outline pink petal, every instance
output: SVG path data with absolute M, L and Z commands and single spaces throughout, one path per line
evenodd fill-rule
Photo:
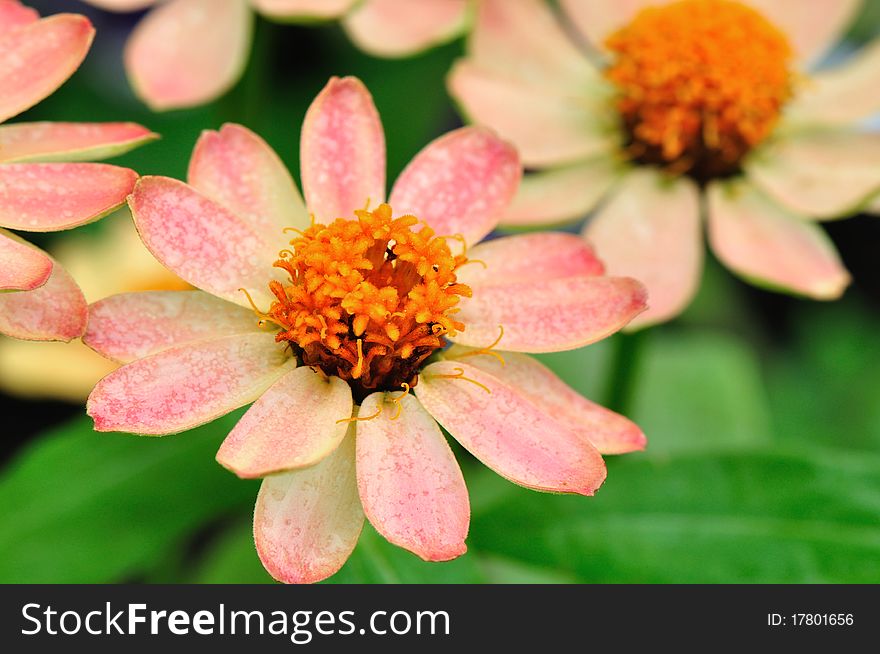
M 708 189 L 710 243 L 718 258 L 734 271 L 758 283 L 824 300 L 837 299 L 850 282 L 850 278 L 830 240 L 819 226 L 808 222 L 772 203 L 746 183 L 727 187 L 714 183 Z
M 795 88 L 795 96 L 786 110 L 786 122 L 826 125 L 845 126 L 871 116 L 880 111 L 880 39 L 875 39 L 850 59 L 830 70 L 817 72 Z
M 770 145 L 752 158 L 746 167 L 746 175 L 782 205 L 796 213 L 815 218 L 834 218 L 853 214 L 873 195 L 880 190 L 880 134 L 839 130 L 823 131 L 795 133 Z
M 0 165 L 0 225 L 13 229 L 37 232 L 64 230 L 97 220 L 123 204 L 137 180 L 137 173 L 127 168 L 98 163 L 29 163 Z
M 538 86 L 551 87 L 570 94 L 586 94 L 586 86 L 597 79 L 597 72 L 584 55 L 571 41 L 547 4 L 541 0 L 482 0 L 479 4 L 477 18 L 468 46 L 469 55 L 480 68 L 534 83 Z
M 348 11 L 359 0 L 250 0 L 255 9 L 271 18 L 287 21 L 298 21 L 307 22 L 315 20 L 325 20 L 339 17 Z
M 444 355 L 444 359 L 453 360 L 467 357 L 467 362 L 500 380 L 532 402 L 545 413 L 551 416 L 561 425 L 589 441 L 603 454 L 619 454 L 645 449 L 646 439 L 640 428 L 626 418 L 584 398 L 533 357 L 509 352 L 503 352 L 504 365 L 494 357 L 467 348 L 453 347 Z
M 23 5 L 17 0 L 0 0 L 0 35 L 15 28 L 19 28 L 39 20 L 39 15 L 37 11 Z
M 7 231 L 0 229 L 0 292 L 13 290 L 18 291 L 31 291 L 45 284 L 48 280 L 53 268 L 53 263 L 51 258 L 40 250 Z
M 121 367 L 100 381 L 89 397 L 86 411 L 94 419 L 96 431 L 118 431 L 157 435 L 180 432 L 210 421 L 258 398 L 282 375 L 297 363 L 274 340 L 274 334 L 245 334 L 225 337 L 173 347 Z
M 606 38 L 629 22 L 643 9 L 649 6 L 669 4 L 671 0 L 558 0 L 565 15 L 573 24 L 584 38 L 595 48 L 603 48 Z
M 512 142 L 519 149 L 524 165 L 531 167 L 553 166 L 585 159 L 600 154 L 610 154 L 619 139 L 611 125 L 605 125 L 604 118 L 614 116 L 606 108 L 593 101 L 585 101 L 573 95 L 544 90 L 533 84 L 501 76 L 467 60 L 460 60 L 453 67 L 447 81 L 450 94 L 460 105 L 463 112 L 471 122 L 487 125 Z
M 460 312 L 454 316 L 465 324 L 465 330 L 450 339 L 459 344 L 477 347 L 489 347 L 504 331 L 498 346 L 502 350 L 522 352 L 548 352 L 574 349 L 598 341 L 619 330 L 646 308 L 646 293 L 642 283 L 627 277 L 574 276 L 570 277 L 481 285 L 473 287 L 473 298 L 462 298 Z
M 19 161 L 68 161 L 104 159 L 124 153 L 158 137 L 158 135 L 139 125 L 132 123 L 82 123 L 36 122 L 0 126 L 0 161 L 6 162 Z
M 105 10 L 123 13 L 138 11 L 155 4 L 158 0 L 83 0 L 87 3 Z
M 214 100 L 231 88 L 241 76 L 249 54 L 252 26 L 252 15 L 247 3 L 240 0 L 172 0 L 152 11 L 137 25 L 127 44 L 124 55 L 127 73 L 135 91 L 154 111 L 196 106 Z
M 0 123 L 31 107 L 52 93 L 67 80 L 80 65 L 88 51 L 95 31 L 87 17 L 71 14 L 60 14 L 33 22 L 18 22 L 20 27 L 0 33 L 0 89 L 4 89 L 0 97 Z
M 621 176 L 621 171 L 612 157 L 601 157 L 582 164 L 526 175 L 513 201 L 502 216 L 501 225 L 506 226 L 551 225 L 581 218 L 594 208 Z
M 259 328 L 257 316 L 250 310 L 197 290 L 181 291 L 148 291 L 118 294 L 98 301 L 90 306 L 89 328 L 82 339 L 88 346 L 106 357 L 125 363 L 140 359 L 170 348 L 236 334 L 267 333 Z
M 361 49 L 376 56 L 391 57 L 407 56 L 456 37 L 463 32 L 466 26 L 468 11 L 468 0 L 422 0 L 416 4 L 410 0 L 367 0 L 354 9 L 343 21 L 343 25 L 353 42 Z
M 397 215 L 411 213 L 425 222 L 441 236 L 462 235 L 468 244 L 475 244 L 497 225 L 501 213 L 511 200 L 521 179 L 522 171 L 516 151 L 486 128 L 466 127 L 448 133 L 433 141 L 420 151 L 405 169 L 395 183 L 390 198 L 390 203 Z
M 269 474 L 311 466 L 322 460 L 338 447 L 346 434 L 353 407 L 351 388 L 339 377 L 327 377 L 308 367 L 301 367 L 286 373 L 255 402 L 224 441 L 217 454 L 217 462 L 244 478 L 265 477 Z
M 184 183 L 170 178 L 147 176 L 139 180 L 129 200 L 134 221 L 145 244 L 158 260 L 186 281 L 214 295 L 246 307 L 250 306 L 244 293 L 238 289 L 245 288 L 263 310 L 267 310 L 273 298 L 268 290 L 268 283 L 281 274 L 271 266 L 278 258 L 278 252 L 286 243 L 280 233 L 275 241 L 268 241 L 276 235 L 258 232 L 250 222 L 230 212 Z
M 805 64 L 815 61 L 824 54 L 841 38 L 861 7 L 862 0 L 815 0 L 805 3 L 801 0 L 746 0 L 747 4 L 751 5 L 762 13 L 788 36 L 797 57 Z
M 629 327 L 640 327 L 674 318 L 689 304 L 699 285 L 703 254 L 700 232 L 699 192 L 693 183 L 683 178 L 667 179 L 660 172 L 647 168 L 642 168 L 629 173 L 615 193 L 586 226 L 583 233 L 606 265 L 608 274 L 632 276 L 647 286 L 649 309 L 631 323 Z
M 308 208 L 318 222 L 328 223 L 339 217 L 352 218 L 354 210 L 364 208 L 368 202 L 374 207 L 385 200 L 385 141 L 381 122 L 371 96 L 360 80 L 352 77 L 340 78 L 333 77 L 310 105 L 304 120 L 301 139 L 301 174 L 304 194 Z
M 465 553 L 470 514 L 468 494 L 460 468 L 438 425 L 414 396 L 408 395 L 400 400 L 399 415 L 390 395 L 375 392 L 362 402 L 358 415 L 367 416 L 383 411 L 378 417 L 360 422 L 356 429 L 357 482 L 364 512 L 376 530 L 391 542 L 416 554 L 426 561 L 448 561 Z
M 484 285 L 535 282 L 575 276 L 603 275 L 603 265 L 586 243 L 576 235 L 557 232 L 535 232 L 526 234 L 508 236 L 481 243 L 468 251 L 468 257 L 476 261 L 460 269 L 458 273 L 459 281 L 475 288 Z
M 341 568 L 355 547 L 363 525 L 364 515 L 360 503 L 355 475 L 355 452 L 354 426 L 337 449 L 315 466 L 268 477 L 263 481 L 257 500 L 254 515 L 254 538 L 259 557 L 267 571 L 277 580 L 287 583 L 313 583 L 331 576 Z
M 202 133 L 191 158 L 188 175 L 189 183 L 196 189 L 246 220 L 259 232 L 279 237 L 275 240 L 289 240 L 282 230 L 287 227 L 306 228 L 309 224 L 309 217 L 302 199 L 288 171 L 278 156 L 264 140 L 243 126 L 226 123 L 219 132 L 207 130 Z
M 0 293 L 0 333 L 26 340 L 42 340 L 69 341 L 82 335 L 86 327 L 88 308 L 82 293 L 70 275 L 56 262 L 47 282 L 35 290 Z
M 474 366 L 458 361 L 441 361 L 428 365 L 420 376 L 417 391 L 418 399 L 433 417 L 472 454 L 494 471 L 517 484 L 538 490 L 592 495 L 605 479 L 606 471 L 601 455 L 590 443 L 556 421 L 504 381 Z

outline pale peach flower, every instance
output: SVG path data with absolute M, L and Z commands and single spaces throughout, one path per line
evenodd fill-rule
M 354 43 L 370 54 L 385 57 L 404 57 L 452 39 L 464 32 L 470 18 L 469 0 L 166 0 L 85 0 L 96 6 L 115 11 L 131 11 L 158 4 L 136 27 L 125 49 L 125 64 L 129 79 L 137 95 L 155 111 L 195 106 L 214 100 L 234 85 L 242 75 L 249 57 L 254 9 L 271 20 L 286 22 L 309 22 L 339 19 Z
M 438 423 L 487 466 L 516 483 L 539 490 L 592 495 L 607 475 L 601 455 L 642 449 L 645 437 L 632 422 L 581 397 L 539 363 L 522 353 L 568 350 L 599 340 L 618 330 L 645 307 L 644 288 L 631 278 L 609 277 L 586 244 L 575 235 L 538 233 L 478 243 L 493 229 L 520 182 L 521 168 L 516 151 L 485 128 L 464 128 L 440 137 L 420 152 L 398 178 L 385 205 L 385 144 L 382 125 L 369 93 L 358 80 L 333 78 L 315 100 L 306 115 L 300 144 L 304 201 L 277 155 L 255 134 L 236 124 L 202 135 L 190 163 L 189 184 L 163 177 L 142 177 L 129 201 L 141 238 L 159 260 L 200 290 L 116 295 L 92 306 L 86 344 L 126 365 L 98 383 L 87 404 L 97 430 L 160 434 L 183 431 L 254 402 L 221 446 L 217 461 L 243 478 L 265 477 L 255 510 L 254 531 L 258 554 L 272 576 L 286 582 L 313 582 L 333 574 L 352 553 L 365 517 L 389 540 L 428 560 L 448 560 L 464 553 L 470 505 L 463 477 Z
M 102 158 L 128 150 L 156 136 L 141 126 L 128 123 L 36 123 L 0 124 L 0 332 L 21 339 L 70 341 L 84 333 L 88 307 L 74 280 L 44 252 L 7 230 L 46 232 L 68 229 L 100 218 L 124 202 L 138 175 L 130 169 L 103 164 L 58 162 Z M 95 31 L 85 16 L 60 14 L 41 19 L 37 13 L 16 0 L 0 0 L 0 123 L 32 107 L 57 89 L 79 67 L 89 48 Z
M 583 231 L 613 274 L 631 275 L 647 284 L 652 307 L 629 326 L 636 327 L 671 319 L 689 305 L 701 279 L 704 228 L 715 255 L 734 272 L 757 284 L 817 299 L 837 299 L 851 280 L 830 240 L 816 221 L 844 217 L 867 207 L 880 188 L 880 134 L 860 130 L 859 122 L 880 109 L 880 40 L 839 67 L 812 73 L 810 67 L 837 39 L 859 7 L 859 0 L 751 0 L 740 2 L 724 0 L 560 0 L 558 16 L 541 0 L 484 0 L 470 38 L 467 57 L 456 64 L 448 79 L 449 91 L 473 121 L 491 126 L 519 148 L 525 165 L 537 172 L 526 177 L 517 198 L 501 222 L 508 225 L 553 224 L 595 212 Z
M 87 302 L 92 303 L 111 295 L 129 291 L 182 289 L 188 286 L 155 259 L 144 246 L 137 234 L 126 207 L 105 219 L 99 233 L 74 232 L 52 247 L 52 256 L 76 281 Z M 59 399 L 72 402 L 84 402 L 95 384 L 118 365 L 95 352 L 77 339 L 71 342 L 34 342 L 0 336 L 0 390 L 15 396 Z

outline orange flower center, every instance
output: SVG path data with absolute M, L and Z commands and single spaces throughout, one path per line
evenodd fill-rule
M 350 382 L 357 400 L 376 390 L 400 390 L 404 385 L 415 386 L 419 367 L 432 353 L 446 345 L 444 337 L 465 329 L 463 324 L 453 318 L 461 296 L 471 296 L 470 287 L 457 282 L 456 271 L 469 260 L 463 255 L 453 255 L 445 239 L 410 214 L 393 219 L 391 206 L 383 204 L 373 211 L 358 210 L 355 219 L 338 219 L 328 225 L 314 224 L 290 242 L 292 249 L 283 250 L 275 265 L 289 273 L 289 283 L 273 281 L 268 285 L 276 299 L 265 317 L 282 327 L 275 340 L 288 343 L 303 363 Z
M 643 9 L 629 24 L 610 36 L 605 44 L 617 56 L 605 75 L 618 87 L 617 106 L 629 138 L 629 151 L 638 162 L 665 166 L 673 173 L 686 173 L 700 181 L 736 173 L 743 156 L 772 132 L 782 107 L 792 94 L 789 64 L 792 52 L 787 36 L 754 9 L 732 0 L 681 0 L 668 5 Z

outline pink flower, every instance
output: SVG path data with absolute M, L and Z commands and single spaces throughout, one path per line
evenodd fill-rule
M 858 8 L 859 0 L 749 0 L 741 3 L 724 0 L 647 1 L 561 0 L 561 14 L 574 28 L 567 34 L 545 3 L 535 0 L 517 2 L 483 1 L 469 45 L 469 56 L 456 64 L 448 79 L 450 91 L 473 121 L 491 126 L 517 146 L 527 167 L 540 171 L 527 177 L 502 223 L 510 225 L 556 223 L 596 212 L 583 231 L 613 274 L 630 275 L 646 283 L 652 307 L 629 326 L 640 326 L 672 319 L 689 304 L 701 279 L 703 216 L 713 252 L 731 270 L 756 284 L 818 299 L 837 299 L 850 280 L 831 241 L 815 221 L 845 216 L 866 207 L 880 188 L 880 134 L 859 131 L 857 122 L 880 109 L 880 43 L 874 43 L 842 67 L 807 75 L 809 64 L 830 47 Z M 569 36 L 575 32 L 593 48 L 594 61 Z
M 147 129 L 131 124 L 20 123 L 0 126 L 0 333 L 31 340 L 70 340 L 84 333 L 87 315 L 86 302 L 72 278 L 45 253 L 5 229 L 38 232 L 58 231 L 94 221 L 124 202 L 138 176 L 133 170 L 102 164 L 53 162 L 106 157 L 135 147 L 154 137 Z M 28 109 L 57 89 L 79 66 L 90 46 L 94 31 L 86 17 L 72 14 L 60 14 L 41 19 L 36 12 L 15 0 L 0 0 L 0 123 Z
M 253 20 L 252 9 L 273 20 L 288 22 L 310 22 L 342 18 L 342 24 L 351 38 L 361 49 L 376 56 L 391 57 L 407 56 L 456 37 L 463 32 L 469 19 L 468 0 L 321 0 L 170 0 L 145 16 L 136 28 L 126 47 L 125 62 L 129 78 L 136 93 L 155 111 L 195 106 L 214 100 L 233 86 L 243 73 L 249 54 Z M 131 11 L 157 4 L 157 0 L 85 0 L 96 6 L 115 11 Z
M 366 516 L 386 538 L 428 560 L 448 560 L 464 553 L 470 506 L 463 477 L 437 422 L 487 466 L 514 482 L 533 489 L 591 495 L 606 478 L 601 453 L 621 453 L 643 448 L 644 436 L 632 422 L 578 396 L 541 364 L 518 352 L 547 352 L 581 347 L 615 332 L 645 307 L 644 289 L 633 279 L 604 276 L 602 265 L 579 237 L 538 232 L 476 244 L 492 230 L 521 180 L 517 152 L 484 128 L 462 128 L 433 141 L 410 163 L 386 198 L 384 133 L 370 95 L 357 79 L 332 79 L 312 104 L 302 128 L 301 163 L 305 203 L 276 154 L 256 135 L 237 124 L 204 134 L 194 150 L 187 184 L 164 177 L 142 177 L 129 201 L 144 243 L 167 267 L 201 290 L 121 294 L 92 305 L 86 343 L 126 365 L 101 380 L 87 405 L 97 430 L 160 434 L 183 431 L 254 401 L 218 451 L 217 461 L 243 478 L 265 477 L 255 511 L 255 540 L 263 564 L 277 580 L 310 583 L 335 573 L 352 552 Z

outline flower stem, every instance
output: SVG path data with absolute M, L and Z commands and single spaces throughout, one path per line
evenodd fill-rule
M 646 336 L 646 329 L 631 333 L 621 332 L 616 335 L 612 341 L 613 347 L 607 384 L 604 396 L 604 406 L 616 412 L 626 415 L 632 408 L 632 402 L 636 385 L 636 380 L 644 351 Z

